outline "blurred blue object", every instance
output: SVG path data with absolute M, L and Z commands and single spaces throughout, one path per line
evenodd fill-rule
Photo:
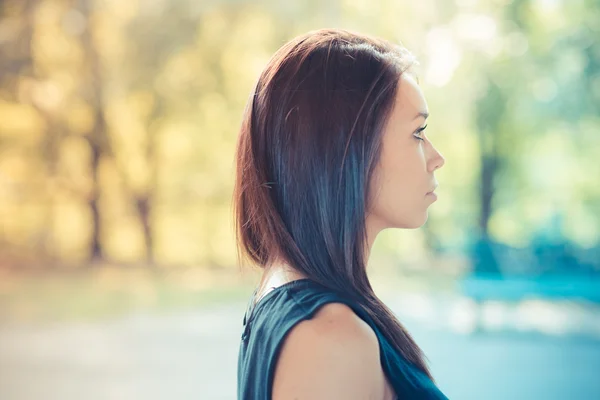
M 470 248 L 470 253 L 473 269 L 458 282 L 459 292 L 474 301 L 473 332 L 482 331 L 483 304 L 490 301 L 513 304 L 532 299 L 544 301 L 546 310 L 551 310 L 562 301 L 578 302 L 580 306 L 572 309 L 589 309 L 584 303 L 595 304 L 592 308 L 598 307 L 600 303 L 600 246 L 585 249 L 579 247 L 557 235 L 538 235 L 527 248 L 516 248 L 484 238 L 477 239 Z M 597 336 L 596 320 L 588 317 L 583 319 L 571 318 L 564 319 L 563 324 L 577 325 L 573 332 L 584 331 L 593 336 Z
M 534 277 L 544 275 L 569 275 L 585 277 L 600 277 L 600 243 L 590 248 L 582 248 L 570 242 L 565 238 L 558 238 L 550 239 L 540 236 L 532 240 L 531 246 L 524 248 L 517 248 L 482 237 L 475 240 L 468 250 L 469 255 L 472 262 L 472 275 L 490 276 L 494 275 Z
M 600 275 L 593 276 L 567 275 L 515 276 L 509 276 L 489 273 L 466 276 L 460 283 L 461 293 L 477 301 L 493 300 L 518 301 L 527 298 L 558 299 L 580 299 L 600 303 Z

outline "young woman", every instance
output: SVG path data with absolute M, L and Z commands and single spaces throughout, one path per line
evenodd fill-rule
M 366 268 L 370 250 L 378 233 L 387 228 L 418 228 L 426 222 L 428 207 L 436 200 L 434 172 L 444 164 L 444 159 L 424 133 L 428 107 L 410 68 L 415 62 L 407 50 L 378 38 L 338 29 L 321 29 L 296 37 L 276 52 L 261 75 L 246 107 L 238 144 L 234 205 L 240 259 L 247 258 L 264 269 L 261 281 L 254 292 L 244 316 L 238 364 L 238 398 L 245 400 L 343 400 L 447 399 L 434 383 L 419 347 L 388 307 L 377 298 L 370 284 Z

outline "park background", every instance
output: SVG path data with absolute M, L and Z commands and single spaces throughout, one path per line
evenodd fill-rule
M 237 351 L 247 302 L 261 271 L 237 265 L 231 204 L 235 162 L 234 153 L 243 110 L 256 80 L 273 53 L 293 36 L 324 27 L 337 27 L 375 35 L 406 46 L 419 59 L 418 76 L 429 105 L 428 135 L 447 161 L 437 173 L 439 199 L 430 207 L 428 223 L 416 230 L 386 230 L 377 237 L 368 266 L 375 291 L 402 318 L 424 350 L 440 388 L 452 399 L 600 399 L 600 0 L 379 0 L 282 1 L 268 0 L 6 0 L 0 2 L 0 397 L 4 399 L 234 399 Z

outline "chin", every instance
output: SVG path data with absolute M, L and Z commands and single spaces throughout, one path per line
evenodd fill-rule
M 423 226 L 426 222 L 428 218 L 427 212 L 422 218 L 415 218 L 414 220 L 408 221 L 403 221 L 401 224 L 397 224 L 393 227 L 404 229 L 417 229 Z
M 428 214 L 426 210 L 423 215 L 420 216 L 420 218 L 415 218 L 415 222 L 414 220 L 412 225 L 411 223 L 411 228 L 409 229 L 417 229 L 421 227 L 426 223 L 428 219 Z

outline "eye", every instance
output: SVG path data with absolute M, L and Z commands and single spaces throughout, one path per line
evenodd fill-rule
M 422 127 L 421 127 L 415 131 L 415 132 L 413 136 L 419 140 L 423 141 L 425 139 L 420 136 L 416 136 L 419 135 L 426 129 L 427 125 L 426 125 Z

